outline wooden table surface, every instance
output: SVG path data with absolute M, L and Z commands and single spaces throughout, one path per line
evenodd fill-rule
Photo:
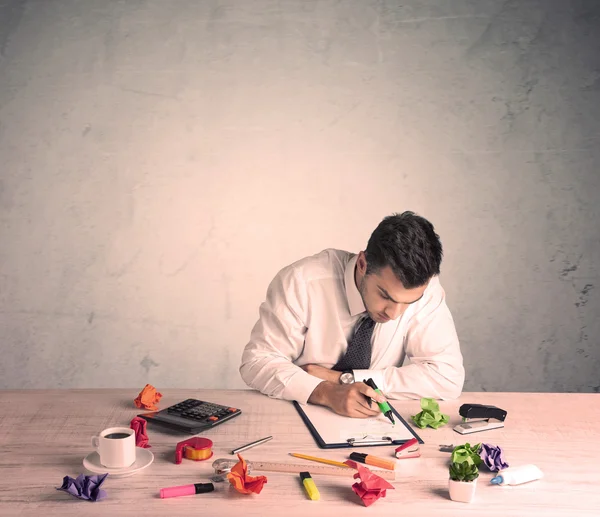
M 314 476 L 321 495 L 321 501 L 308 501 L 295 474 L 263 472 L 269 479 L 260 495 L 241 495 L 227 483 L 216 483 L 214 493 L 160 500 L 159 488 L 208 481 L 213 473 L 211 462 L 218 457 L 232 458 L 230 449 L 271 434 L 274 440 L 242 453 L 245 459 L 297 463 L 302 461 L 287 455 L 292 451 L 344 461 L 350 450 L 320 450 L 290 402 L 270 399 L 254 391 L 196 390 L 165 390 L 160 405 L 161 409 L 190 397 L 238 407 L 244 414 L 201 435 L 214 440 L 214 458 L 205 462 L 183 461 L 182 465 L 174 465 L 175 444 L 190 435 L 175 435 L 147 425 L 155 460 L 150 467 L 128 478 L 107 478 L 103 486 L 109 497 L 99 502 L 82 501 L 54 488 L 60 486 L 65 475 L 88 474 L 81 462 L 91 449 L 90 436 L 109 426 L 126 426 L 139 411 L 133 403 L 137 390 L 62 390 L 0 391 L 0 515 L 46 516 L 95 515 L 187 516 L 192 515 L 226 516 L 305 515 L 363 515 L 367 510 L 380 516 L 417 515 L 421 517 L 468 515 L 491 517 L 528 516 L 600 516 L 600 394 L 464 393 L 459 400 L 439 402 L 443 412 L 450 415 L 450 423 L 439 429 L 416 430 L 426 443 L 421 446 L 422 458 L 402 460 L 394 490 L 366 509 L 351 489 L 352 478 Z M 438 451 L 439 445 L 483 442 L 503 446 L 507 462 L 514 466 L 533 462 L 546 474 L 542 480 L 514 487 L 502 487 L 489 484 L 493 475 L 482 468 L 474 501 L 468 504 L 451 501 L 448 496 L 448 453 Z M 465 402 L 497 405 L 508 412 L 505 428 L 464 436 L 451 430 L 459 422 L 458 407 Z M 420 410 L 419 401 L 394 402 L 394 406 L 407 421 Z M 372 447 L 359 450 L 386 457 L 392 453 L 392 447 Z

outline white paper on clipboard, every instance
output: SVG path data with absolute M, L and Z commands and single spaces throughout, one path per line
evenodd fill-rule
M 383 414 L 365 419 L 341 416 L 326 407 L 309 404 L 302 404 L 301 408 L 314 427 L 326 445 L 346 443 L 350 439 L 357 441 L 356 446 L 361 442 L 377 442 L 389 437 L 392 441 L 404 441 L 412 439 L 416 436 L 401 419 L 395 418 L 395 424 L 391 423 Z

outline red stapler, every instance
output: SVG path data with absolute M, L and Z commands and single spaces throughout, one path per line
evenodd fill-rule
M 416 438 L 412 438 L 406 442 L 395 449 L 395 455 L 397 459 L 404 459 L 420 457 L 420 449 L 418 440 Z

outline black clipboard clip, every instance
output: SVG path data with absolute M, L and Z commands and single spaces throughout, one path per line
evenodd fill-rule
M 394 440 L 390 437 L 385 436 L 379 437 L 374 436 L 370 435 L 364 435 L 362 436 L 353 438 L 349 438 L 345 441 L 351 446 L 365 446 L 386 445 L 390 445 L 394 444 Z

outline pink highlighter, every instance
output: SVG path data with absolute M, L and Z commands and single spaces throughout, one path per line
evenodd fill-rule
M 194 484 L 171 487 L 160 489 L 160 498 L 166 498 L 190 495 L 200 494 L 214 491 L 214 487 L 213 483 L 198 483 Z

